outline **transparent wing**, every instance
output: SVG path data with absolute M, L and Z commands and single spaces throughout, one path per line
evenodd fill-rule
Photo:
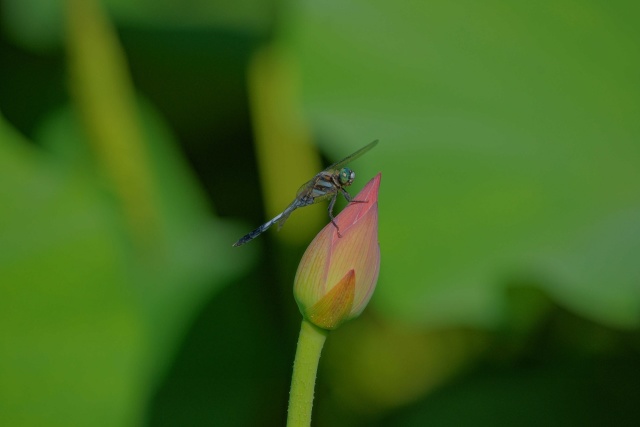
M 352 161 L 353 161 L 361 156 L 377 145 L 379 141 L 375 140 L 367 145 L 361 148 L 352 154 L 341 160 L 331 165 L 324 170 L 325 171 L 333 170 L 338 169 Z
M 296 193 L 296 198 L 309 194 L 312 190 L 317 176 L 318 176 L 317 174 L 314 178 L 308 181 L 301 186 L 299 188 Z

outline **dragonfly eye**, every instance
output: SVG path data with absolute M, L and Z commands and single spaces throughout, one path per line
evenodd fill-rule
M 341 184 L 345 186 L 351 185 L 355 178 L 355 172 L 348 168 L 344 168 L 340 170 L 340 174 L 339 179 Z

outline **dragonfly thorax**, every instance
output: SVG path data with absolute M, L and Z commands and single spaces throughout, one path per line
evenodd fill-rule
M 355 172 L 348 168 L 342 168 L 339 173 L 339 180 L 340 184 L 344 186 L 348 186 L 352 184 L 355 178 Z

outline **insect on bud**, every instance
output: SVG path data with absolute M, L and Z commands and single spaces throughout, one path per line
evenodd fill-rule
M 306 319 L 320 328 L 332 330 L 347 321 L 360 315 L 370 300 L 377 282 L 380 263 L 380 252 L 378 238 L 378 192 L 381 175 L 374 177 L 342 212 L 334 218 L 339 230 L 331 223 L 327 224 L 310 244 L 302 258 L 297 271 L 294 283 L 294 296 L 302 314 Z

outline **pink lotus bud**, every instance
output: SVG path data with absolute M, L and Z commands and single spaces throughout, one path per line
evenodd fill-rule
M 378 240 L 378 192 L 381 175 L 374 177 L 342 212 L 335 219 L 340 231 L 331 223 L 324 227 L 311 243 L 304 254 L 298 268 L 294 283 L 294 296 L 302 314 L 308 321 L 323 329 L 334 329 L 346 321 L 356 317 L 364 310 L 372 295 L 378 279 L 380 260 L 380 252 Z

